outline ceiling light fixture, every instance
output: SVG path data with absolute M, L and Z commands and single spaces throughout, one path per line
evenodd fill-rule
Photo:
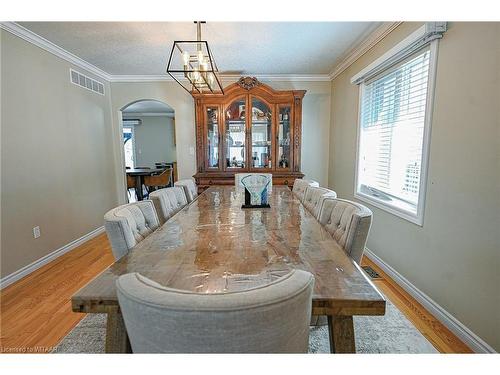
M 218 69 L 209 47 L 207 41 L 201 39 L 201 24 L 206 23 L 205 21 L 195 21 L 197 28 L 197 41 L 174 41 L 167 66 L 167 73 L 187 91 L 191 94 L 224 94 L 223 89 L 218 76 Z

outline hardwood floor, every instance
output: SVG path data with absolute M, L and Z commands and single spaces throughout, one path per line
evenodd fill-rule
M 92 239 L 1 291 L 0 296 L 0 352 L 49 352 L 86 314 L 72 313 L 70 298 L 80 288 L 114 262 L 107 236 L 103 234 Z M 405 315 L 428 340 L 442 353 L 468 353 L 472 351 L 443 325 L 368 259 L 364 257 L 362 264 L 374 268 L 383 278 L 374 281 L 377 286 Z
M 381 277 L 381 279 L 373 279 L 374 282 L 379 289 L 414 325 L 433 345 L 440 353 L 472 353 L 472 350 L 468 347 L 419 303 L 398 285 L 377 266 L 371 260 L 365 256 L 362 260 L 361 264 L 371 266 Z
M 48 352 L 86 315 L 72 312 L 70 299 L 73 294 L 114 262 L 106 235 L 102 234 L 90 240 L 1 291 L 0 296 L 0 352 Z

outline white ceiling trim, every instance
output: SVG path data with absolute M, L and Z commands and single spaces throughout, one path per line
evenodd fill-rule
M 164 75 L 110 75 L 110 77 L 109 81 L 112 82 L 142 82 L 165 81 L 174 81 L 173 78 L 166 74 Z
M 397 27 L 403 22 L 386 22 L 379 27 L 373 32 L 362 42 L 356 47 L 347 53 L 343 60 L 333 68 L 329 75 L 328 74 L 330 80 L 333 80 L 350 66 L 363 55 L 371 49 Z
M 0 22 L 0 28 L 1 28 L 71 63 L 109 82 L 143 82 L 166 81 L 174 81 L 169 75 L 112 75 L 62 48 L 33 32 L 14 22 Z M 337 64 L 329 74 L 280 74 L 276 75 L 254 74 L 243 74 L 246 76 L 254 76 L 263 81 L 331 81 L 345 70 L 358 59 L 367 52 L 393 30 L 403 22 L 386 22 L 372 33 L 358 46 L 350 51 L 339 64 Z M 233 75 L 220 75 L 221 79 L 226 81 L 239 79 L 241 75 Z
M 330 81 L 329 74 L 286 74 L 270 75 L 246 73 L 241 75 L 229 74 L 220 74 L 219 77 L 224 81 L 235 81 L 244 76 L 250 76 L 258 78 L 261 81 Z M 166 75 L 110 75 L 110 82 L 142 82 L 165 81 L 175 81 L 169 75 L 165 74 Z
M 244 76 L 250 76 L 255 77 L 261 81 L 330 81 L 329 74 L 277 74 L 273 75 L 267 74 L 259 74 L 257 73 L 253 74 L 249 73 L 245 73 Z M 228 75 L 221 74 L 222 80 L 228 80 L 235 81 L 239 79 L 243 75 L 234 75 L 236 74 Z
M 41 48 L 46 51 L 51 53 L 58 57 L 95 75 L 110 82 L 111 75 L 106 72 L 71 53 L 20 25 L 14 22 L 0 22 L 0 28 L 5 30 L 23 39 L 28 42 Z
M 172 112 L 130 112 L 122 111 L 122 115 L 128 119 L 130 117 L 167 117 L 174 118 L 176 113 Z

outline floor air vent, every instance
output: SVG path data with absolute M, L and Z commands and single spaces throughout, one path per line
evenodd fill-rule
M 103 83 L 102 83 L 82 74 L 70 68 L 70 72 L 71 82 L 74 84 L 87 89 L 101 95 L 104 95 L 104 87 Z
M 362 266 L 363 270 L 369 275 L 371 279 L 382 279 L 382 278 L 374 269 L 369 266 Z

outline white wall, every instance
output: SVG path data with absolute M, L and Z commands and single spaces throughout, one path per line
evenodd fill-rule
M 103 214 L 117 204 L 112 146 L 110 99 L 110 85 L 105 83 L 106 96 L 102 96 L 70 83 L 69 63 L 3 30 L 0 32 L 1 40 L 1 234 L 1 277 L 4 277 L 37 260 L 57 249 L 103 225 Z M 41 238 L 33 239 L 32 227 L 39 225 L 41 230 Z
M 176 162 L 176 153 L 174 123 L 173 117 L 163 116 L 139 116 L 132 114 L 124 114 L 124 118 L 140 119 L 142 124 L 134 127 L 134 139 L 135 167 L 139 166 L 154 167 L 156 162 Z
M 500 193 L 500 23 L 451 23 L 439 46 L 426 201 L 424 223 L 421 227 L 370 205 L 374 217 L 367 247 L 498 351 L 500 347 L 500 292 Z M 358 87 L 350 83 L 350 78 L 420 26 L 415 23 L 404 23 L 334 80 L 332 84 L 332 116 L 329 185 L 343 198 L 353 199 L 356 152 L 356 136 L 358 120 Z

